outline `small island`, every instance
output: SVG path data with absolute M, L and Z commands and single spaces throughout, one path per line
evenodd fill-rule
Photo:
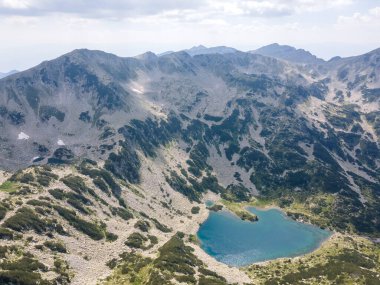
M 209 207 L 207 207 L 208 210 L 216 212 L 221 211 L 223 209 L 223 205 L 219 204 L 215 204 Z
M 234 212 L 239 218 L 240 216 L 240 219 L 244 221 L 246 220 L 251 222 L 255 222 L 258 221 L 258 216 L 254 214 L 252 214 L 247 211 L 236 211 Z
M 240 209 L 236 207 L 227 207 L 227 209 L 239 217 L 241 220 L 246 221 L 254 222 L 258 221 L 258 219 L 257 215 L 250 213 L 248 210 L 244 209 Z M 218 204 L 213 204 L 215 205 L 208 206 L 207 209 L 211 211 L 216 212 L 221 211 L 224 207 L 224 205 Z

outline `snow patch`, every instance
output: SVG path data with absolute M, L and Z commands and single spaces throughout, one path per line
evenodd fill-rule
M 140 90 L 133 88 L 131 88 L 131 90 L 139 94 L 143 94 L 144 93 Z
M 18 140 L 28 140 L 30 137 L 26 134 L 24 132 L 20 132 L 18 135 Z
M 66 144 L 62 141 L 64 140 L 59 139 L 57 142 L 57 143 L 59 146 L 63 146 Z
M 144 86 L 136 82 L 132 82 L 129 86 L 132 91 L 138 94 L 144 94 L 145 91 Z

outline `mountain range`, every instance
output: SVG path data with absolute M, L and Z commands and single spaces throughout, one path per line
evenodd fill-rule
M 13 70 L 5 73 L 0 72 L 0 79 L 10 75 L 14 74 L 18 72 L 17 70 Z
M 203 202 L 210 196 L 231 203 L 248 203 L 256 199 L 281 207 L 292 218 L 309 222 L 342 234 L 368 237 L 376 241 L 380 232 L 380 49 L 358 56 L 325 61 L 302 49 L 273 44 L 253 51 L 243 52 L 227 47 L 208 48 L 201 46 L 178 52 L 170 52 L 159 55 L 150 52 L 134 57 L 121 57 L 100 51 L 80 49 L 0 80 L 0 139 L 1 195 L 0 216 L 4 221 L 0 228 L 0 236 L 7 237 L 7 243 L 23 247 L 25 261 L 30 251 L 38 267 L 27 270 L 26 279 L 51 281 L 51 275 L 57 283 L 94 284 L 99 281 L 130 284 L 176 284 L 182 280 L 186 284 L 221 284 L 251 282 L 250 273 L 218 264 L 198 252 L 188 248 L 189 242 L 208 212 Z M 344 265 L 327 284 L 332 284 L 366 266 L 353 261 L 369 258 L 364 251 L 355 251 L 349 266 Z M 16 282 L 15 271 L 1 266 L 0 280 Z M 143 278 L 141 268 L 148 271 L 149 278 L 142 283 L 135 283 L 117 278 Z M 178 260 L 167 252 L 185 251 L 187 260 Z M 365 274 L 365 280 L 373 280 L 378 263 Z M 59 248 L 58 243 L 68 249 L 54 256 L 50 247 Z M 314 271 L 300 271 L 299 282 Z M 196 273 L 196 279 L 190 281 L 180 276 Z M 334 264 L 342 259 L 335 254 L 329 259 Z M 138 242 L 140 255 L 130 251 Z M 130 268 L 133 264 L 141 264 L 131 274 Z M 112 241 L 109 245 L 99 244 L 102 239 Z M 101 258 L 109 251 L 111 256 L 107 261 Z M 123 249 L 130 253 L 118 257 Z M 8 247 L 4 256 L 14 252 Z M 44 259 L 49 265 L 39 265 Z

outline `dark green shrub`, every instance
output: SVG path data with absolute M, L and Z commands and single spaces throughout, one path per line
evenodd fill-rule
M 101 178 L 97 177 L 93 179 L 93 181 L 94 185 L 98 187 L 99 189 L 105 193 L 109 194 L 110 192 L 107 185 Z
M 62 182 L 71 189 L 79 194 L 89 192 L 90 189 L 86 186 L 82 178 L 78 176 L 74 176 L 70 175 L 71 176 L 67 176 L 61 179 Z
M 193 208 L 192 206 L 191 213 L 194 214 L 198 214 L 200 210 L 200 207 L 198 206 L 194 206 Z
M 195 274 L 194 267 L 202 264 L 196 257 L 193 253 L 193 249 L 185 245 L 182 239 L 178 238 L 176 234 L 166 243 L 159 249 L 159 256 L 154 262 L 156 267 L 161 270 L 166 270 L 173 273 L 179 273 L 184 275 L 191 276 Z
M 152 246 L 158 244 L 158 239 L 157 237 L 152 235 L 148 235 L 148 239 L 150 240 L 150 246 Z
M 45 201 L 38 200 L 32 199 L 33 200 L 28 200 L 26 203 L 26 204 L 34 206 L 43 207 L 52 208 L 52 207 L 51 203 L 49 203 Z
M 125 220 L 129 220 L 133 218 L 133 214 L 131 212 L 124 208 L 118 208 L 112 207 L 111 209 L 111 213 L 114 215 L 118 215 L 120 217 Z
M 109 192 L 107 185 L 108 185 L 115 197 L 120 197 L 121 192 L 121 188 L 116 182 L 108 171 L 101 169 L 90 168 L 83 162 L 78 168 L 78 169 L 82 174 L 90 177 L 93 179 L 93 183 L 100 189 L 104 192 L 108 194 Z
M 42 279 L 42 277 L 40 273 L 32 272 L 28 272 L 17 270 L 13 270 L 11 271 L 4 271 L 0 272 L 0 284 L 12 284 L 33 285 L 37 284 L 42 285 L 52 285 L 52 283 L 46 280 Z
M 38 176 L 37 178 L 37 182 L 42 186 L 48 187 L 50 184 L 51 178 L 47 176 Z
M 33 174 L 31 173 L 24 173 L 20 172 L 15 174 L 10 178 L 10 181 L 17 182 L 19 182 L 27 184 L 34 181 L 35 179 Z
M 16 236 L 13 232 L 8 229 L 1 227 L 0 228 L 0 239 L 5 240 L 12 240 L 17 237 Z
M 68 198 L 67 201 L 67 203 L 79 211 L 84 214 L 88 214 L 90 213 L 88 209 L 85 207 L 83 205 L 81 201 L 73 198 Z
M 141 166 L 141 163 L 136 152 L 127 143 L 121 142 L 120 144 L 122 148 L 118 154 L 111 153 L 105 163 L 105 168 L 112 173 L 118 178 L 126 180 L 131 183 L 136 183 L 140 182 L 140 177 L 139 170 Z
M 135 232 L 136 233 L 133 233 L 128 237 L 126 243 L 125 241 L 125 245 L 126 245 L 132 248 L 136 248 L 143 249 L 144 247 L 145 242 L 149 239 L 139 233 Z
M 160 223 L 157 219 L 153 218 L 151 218 L 152 221 L 158 230 L 162 231 L 160 232 L 168 233 L 172 231 L 173 230 L 168 227 Z
M 104 233 L 102 229 L 97 225 L 86 221 L 78 217 L 77 217 L 75 212 L 66 208 L 59 206 L 54 206 L 54 209 L 75 228 L 83 233 L 87 235 L 91 238 L 95 240 L 100 240 L 104 238 Z
M 3 224 L 4 227 L 12 229 L 16 231 L 22 232 L 30 230 L 34 230 L 36 233 L 40 234 L 50 230 L 55 229 L 51 221 L 46 220 L 42 220 L 32 209 L 25 207 L 22 208 L 18 209 L 16 213 L 5 221 Z
M 1 220 L 5 217 L 7 212 L 7 208 L 5 207 L 1 204 L 0 205 L 0 220 Z
M 65 245 L 60 242 L 49 241 L 45 241 L 43 245 L 50 249 L 51 251 L 63 253 L 67 253 L 67 249 L 66 249 Z
M 47 267 L 43 264 L 36 260 L 32 258 L 27 256 L 23 256 L 22 258 L 15 261 L 7 261 L 1 264 L 1 268 L 5 270 L 14 271 L 23 271 L 30 272 L 39 270 L 47 272 Z
M 216 273 L 203 267 L 201 267 L 198 269 L 199 273 L 200 273 L 206 276 L 210 276 L 218 279 L 222 281 L 226 282 L 226 279 L 224 277 L 220 276 Z
M 40 119 L 44 122 L 50 120 L 51 117 L 55 117 L 58 121 L 63 122 L 65 118 L 65 113 L 57 109 L 56 107 L 52 106 L 46 106 L 44 105 L 39 107 L 39 113 Z
M 226 285 L 229 284 L 222 280 L 213 278 L 208 278 L 202 275 L 201 275 L 199 279 L 199 285 Z
M 175 171 L 171 171 L 170 173 L 170 177 L 166 177 L 166 180 L 169 185 L 176 191 L 184 195 L 191 201 L 201 202 L 200 201 L 200 197 L 201 193 L 197 192 L 193 187 L 188 185 L 186 180 L 179 176 Z
M 66 194 L 65 193 L 62 189 L 51 189 L 47 191 L 54 197 L 54 198 L 58 200 L 62 200 L 64 199 Z
M 143 232 L 148 232 L 150 228 L 150 225 L 148 221 L 140 220 L 136 222 L 134 226 L 137 229 L 141 230 Z
M 118 236 L 117 235 L 110 232 L 106 232 L 105 234 L 106 240 L 112 242 L 117 240 L 118 238 Z
M 196 284 L 197 282 L 196 278 L 193 276 L 186 275 L 183 275 L 179 276 L 175 276 L 175 279 L 179 282 L 187 284 Z
M 111 269 L 114 269 L 116 267 L 118 260 L 114 258 L 110 260 L 105 264 Z

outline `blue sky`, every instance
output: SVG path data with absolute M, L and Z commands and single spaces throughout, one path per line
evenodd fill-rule
M 335 55 L 348 56 L 361 54 L 376 48 L 380 47 L 380 1 L 328 0 L 224 0 L 99 0 L 0 0 L 0 34 L 2 41 L 0 48 L 0 71 L 4 72 L 13 69 L 22 70 L 33 66 L 44 60 L 51 59 L 77 48 L 101 49 L 122 56 L 133 56 L 149 50 L 158 53 L 168 50 L 179 50 L 202 44 L 208 46 L 226 45 L 245 51 L 255 49 L 264 45 L 276 42 L 306 49 L 320 57 L 328 59 Z

